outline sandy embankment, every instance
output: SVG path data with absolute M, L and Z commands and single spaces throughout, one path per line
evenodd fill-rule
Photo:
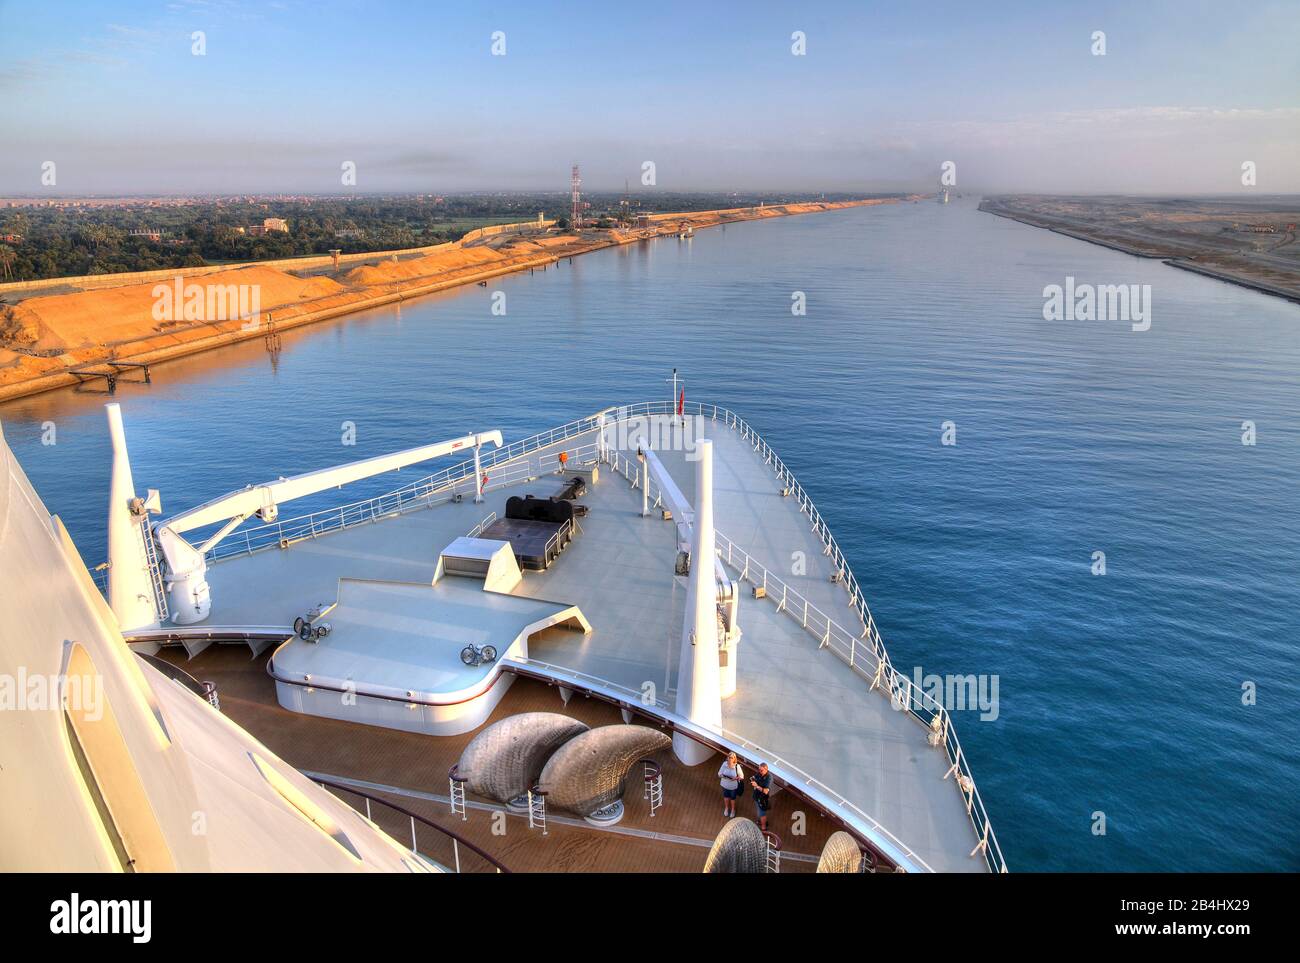
M 1133 256 L 1158 260 L 1167 265 L 1300 304 L 1300 259 L 1275 256 L 1272 252 L 1255 250 L 1237 229 L 1237 218 L 1246 223 L 1277 223 L 1295 217 L 1290 211 L 1220 211 L 1200 209 L 1173 214 L 1162 205 L 1158 210 L 1143 210 L 1154 203 L 1140 197 L 1091 202 L 1085 199 L 1041 197 L 1033 198 L 994 198 L 983 199 L 978 210 Z M 1210 229 L 1198 233 L 1181 229 L 1186 224 L 1207 224 Z M 1279 234 L 1284 244 L 1294 243 L 1294 231 Z M 1190 199 L 1181 203 L 1195 207 L 1199 202 Z
M 233 320 L 195 321 L 157 321 L 155 317 L 157 279 L 110 288 L 30 298 L 0 310 L 0 401 L 75 384 L 80 380 L 70 369 L 99 366 L 111 361 L 154 364 L 333 317 L 514 272 L 550 265 L 573 255 L 679 231 L 684 223 L 695 229 L 731 222 L 894 202 L 890 199 L 851 202 L 798 204 L 764 208 L 654 215 L 650 228 L 584 231 L 581 236 L 548 232 L 502 235 L 454 245 L 422 257 L 384 260 L 326 276 L 299 276 L 284 270 L 254 264 L 187 280 L 202 286 L 256 286 L 261 314 L 259 325 Z

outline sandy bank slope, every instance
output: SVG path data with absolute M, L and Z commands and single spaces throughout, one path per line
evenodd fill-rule
M 267 334 L 268 325 L 280 330 L 395 301 L 530 268 L 543 267 L 565 257 L 678 231 L 683 224 L 701 228 L 725 223 L 891 202 L 871 200 L 855 202 L 795 204 L 770 207 L 655 215 L 647 227 L 618 230 L 591 230 L 572 235 L 543 231 L 492 236 L 405 259 L 393 257 L 328 276 L 301 277 L 284 270 L 252 265 L 183 280 L 178 298 L 176 283 L 150 282 L 28 299 L 12 307 L 0 307 L 0 400 L 77 383 L 70 369 L 116 360 L 155 363 Z M 250 303 L 258 307 L 255 324 L 240 318 Z
M 155 308 L 164 292 L 174 300 L 175 283 L 160 282 L 28 299 L 13 308 L 7 337 L 35 351 L 48 352 L 120 345 L 172 329 L 194 326 L 184 320 L 184 311 L 171 311 L 178 320 L 155 320 Z M 270 268 L 249 267 L 207 275 L 195 286 L 257 289 L 260 308 L 264 311 L 288 304 L 296 304 L 343 292 L 343 286 L 326 276 L 304 279 Z M 220 320 L 224 313 L 214 311 L 212 320 Z

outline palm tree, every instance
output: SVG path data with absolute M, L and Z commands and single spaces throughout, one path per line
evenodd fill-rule
M 96 224 L 89 224 L 79 228 L 79 233 L 82 239 L 97 252 L 106 237 L 106 230 L 103 226 Z
M 20 238 L 24 237 L 29 233 L 30 227 L 30 222 L 26 215 L 20 212 L 9 217 L 6 222 L 2 233 L 18 235 Z
M 8 280 L 11 276 L 12 265 L 16 262 L 16 253 L 14 249 L 7 245 L 0 245 L 0 267 L 3 271 L 3 275 Z

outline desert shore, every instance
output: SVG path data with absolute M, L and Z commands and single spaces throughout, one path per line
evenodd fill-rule
M 152 365 L 363 310 L 527 270 L 544 269 L 572 256 L 652 238 L 729 223 L 897 202 L 901 199 L 871 199 L 846 202 L 822 202 L 652 216 L 647 224 L 634 228 L 585 230 L 576 234 L 524 227 L 471 238 L 428 252 L 384 252 L 367 256 L 363 264 L 336 272 L 311 265 L 306 270 L 251 264 L 185 277 L 185 284 L 257 291 L 258 315 L 251 321 L 224 312 L 219 320 L 157 320 L 159 276 L 123 276 L 118 286 L 28 297 L 14 305 L 0 306 L 0 401 L 76 385 L 115 365 Z
M 1266 199 L 1248 203 L 1236 199 L 1222 200 L 1014 196 L 985 198 L 978 207 L 982 211 L 1137 257 L 1159 260 L 1168 265 L 1300 304 L 1300 258 L 1297 254 L 1294 206 L 1279 210 L 1269 206 Z

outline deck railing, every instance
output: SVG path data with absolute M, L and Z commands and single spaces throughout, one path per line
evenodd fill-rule
M 989 868 L 995 872 L 1006 872 L 1006 865 L 948 711 L 944 706 L 893 667 L 883 646 L 850 633 L 720 532 L 715 532 L 719 557 L 745 581 L 765 589 L 766 597 L 819 641 L 819 647 L 828 649 L 848 664 L 854 672 L 888 694 L 894 709 L 907 712 L 927 728 L 933 745 L 943 744 L 950 766 L 945 778 L 955 776 L 973 826 Z
M 234 533 L 208 552 L 206 558 L 211 561 L 234 556 L 251 554 L 265 549 L 286 547 L 299 541 L 443 504 L 456 498 L 472 497 L 476 491 L 473 461 L 468 461 L 415 481 L 400 489 L 364 500 L 250 528 Z M 520 450 L 509 459 L 492 458 L 485 452 L 481 458 L 481 469 L 489 478 L 483 490 L 488 491 L 527 482 L 560 469 L 558 453 L 545 455 L 516 464 L 507 464 L 557 442 L 560 438 Z M 594 442 L 566 449 L 571 463 L 593 458 L 597 447 Z M 517 447 L 522 443 L 494 450 L 492 456 Z M 551 432 L 524 441 L 551 436 Z
M 792 473 L 753 429 L 728 410 L 700 404 L 693 413 L 688 404 L 686 412 L 722 420 L 763 455 L 791 496 L 798 498 L 801 509 L 813 520 L 813 531 L 818 534 L 865 627 L 860 636 L 848 631 L 720 532 L 715 532 L 719 557 L 745 581 L 764 588 L 766 596 L 827 648 L 848 664 L 852 670 L 888 694 L 894 707 L 910 714 L 930 730 L 930 738 L 937 747 L 941 742 L 951 766 L 944 778 L 954 775 L 979 843 L 972 855 L 981 850 L 991 872 L 1007 872 L 1007 867 L 950 715 L 944 706 L 894 668 L 857 583 L 828 527 Z M 640 485 L 639 463 L 613 450 L 608 463 L 635 485 Z M 657 506 L 663 499 L 652 478 L 647 484 L 651 503 Z M 671 413 L 669 403 L 663 402 L 661 413 Z
M 312 780 L 337 796 L 341 793 L 347 793 L 363 800 L 365 819 L 383 831 L 373 817 L 373 808 L 376 806 L 405 818 L 411 835 L 410 851 L 419 858 L 450 866 L 457 874 L 466 871 L 462 865 L 462 849 L 481 859 L 497 873 L 507 873 L 511 872 L 502 863 L 461 835 L 401 806 L 365 792 L 352 785 L 318 777 L 312 775 Z M 420 851 L 418 832 L 419 826 L 434 830 L 440 837 L 450 841 L 451 847 L 449 863 L 445 864 L 428 856 Z M 341 800 L 350 805 L 348 800 Z
M 929 864 L 876 819 L 833 789 L 795 764 L 755 742 L 725 728 L 705 728 L 678 714 L 674 705 L 657 697 L 652 702 L 646 693 L 587 673 L 535 659 L 514 655 L 502 661 L 503 667 L 514 671 L 513 665 L 534 670 L 535 674 L 557 684 L 576 683 L 598 695 L 621 702 L 632 709 L 639 709 L 694 737 L 719 739 L 726 748 L 737 752 L 753 764 L 764 760 L 783 783 L 823 805 L 827 811 L 867 827 L 881 840 L 896 848 L 898 854 L 926 872 L 934 872 Z
M 142 652 L 137 652 L 139 656 L 165 676 L 173 680 L 197 696 L 205 700 L 216 709 L 220 710 L 220 703 L 216 683 L 209 681 L 200 681 L 178 666 L 152 655 Z
M 496 521 L 498 517 L 496 512 L 488 512 L 490 513 L 486 516 L 467 533 L 467 538 L 477 538 L 491 525 Z

